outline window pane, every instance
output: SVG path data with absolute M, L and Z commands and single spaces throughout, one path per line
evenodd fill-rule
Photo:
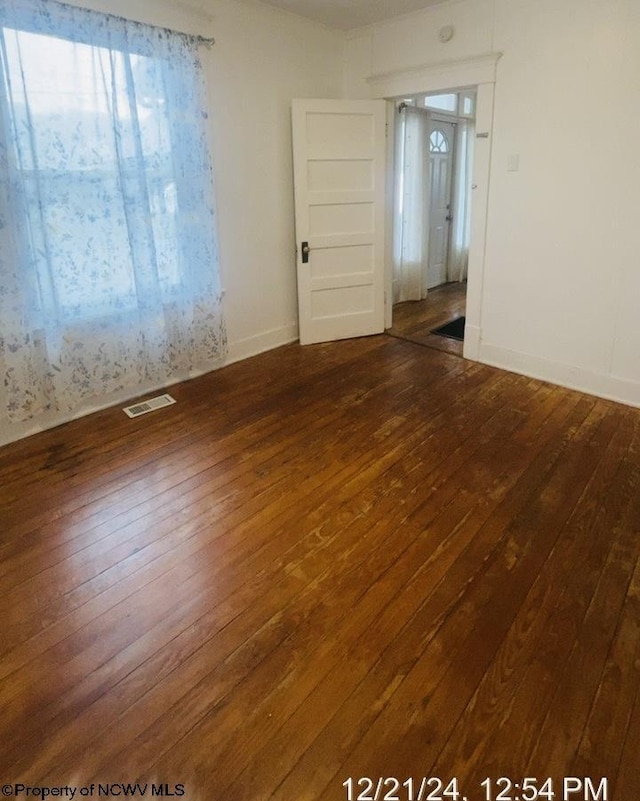
M 428 108 L 457 113 L 457 102 L 458 98 L 457 94 L 443 94 L 441 95 L 427 96 L 425 99 L 425 106 Z
M 28 32 L 5 29 L 6 52 L 10 75 L 22 75 L 12 83 L 14 124 L 13 160 L 23 177 L 27 206 L 39 210 L 46 235 L 33 251 L 39 275 L 46 275 L 47 292 L 64 318 L 106 313 L 110 308 L 127 309 L 137 305 L 136 258 L 141 253 L 155 264 L 160 285 L 169 290 L 181 282 L 177 231 L 178 195 L 173 173 L 171 131 L 164 88 L 162 60 Z M 130 207 L 144 202 L 148 210 L 147 233 L 132 228 Z M 109 254 L 109 270 L 102 268 L 100 254 Z
M 440 129 L 435 129 L 430 136 L 430 153 L 445 153 L 449 152 L 449 143 L 447 137 Z
M 466 116 L 472 116 L 474 113 L 475 97 L 470 95 L 465 95 L 463 98 L 463 108 L 462 113 Z

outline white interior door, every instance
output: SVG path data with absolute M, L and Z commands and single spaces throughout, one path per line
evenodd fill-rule
M 294 100 L 292 110 L 300 343 L 306 344 L 381 333 L 384 329 L 385 126 L 386 108 L 383 101 Z
M 432 120 L 429 149 L 430 167 L 429 252 L 427 275 L 427 290 L 447 282 L 447 273 L 452 201 L 452 181 L 455 128 L 453 123 Z

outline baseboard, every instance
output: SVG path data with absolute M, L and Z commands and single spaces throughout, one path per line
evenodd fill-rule
M 286 344 L 290 344 L 298 339 L 298 329 L 297 322 L 292 322 L 285 326 L 245 338 L 228 344 L 228 354 L 225 363 L 229 364 L 234 363 Z
M 542 380 L 609 400 L 640 408 L 640 383 L 610 375 L 596 373 L 580 368 L 550 361 L 489 344 L 485 342 L 480 342 L 478 361 L 513 372 Z
M 476 361 L 480 361 L 480 342 L 481 340 L 479 327 L 470 325 L 467 320 L 465 325 L 463 351 L 463 356 L 468 359 Z

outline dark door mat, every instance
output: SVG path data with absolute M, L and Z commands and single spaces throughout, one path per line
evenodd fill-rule
M 434 329 L 431 333 L 437 335 L 460 341 L 464 341 L 464 332 L 466 317 L 462 316 L 438 328 Z

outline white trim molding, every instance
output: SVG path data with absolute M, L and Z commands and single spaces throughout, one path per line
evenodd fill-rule
M 235 341 L 230 341 L 228 347 L 228 354 L 224 364 L 231 364 L 298 340 L 298 325 L 296 321 L 292 321 L 288 325 L 267 331 Z
M 454 91 L 470 87 L 477 87 L 476 110 L 476 145 L 474 161 L 473 190 L 466 311 L 466 330 L 463 357 L 476 361 L 480 360 L 482 333 L 482 297 L 484 281 L 490 174 L 493 140 L 494 99 L 498 63 L 503 53 L 491 52 L 457 60 L 445 61 L 373 76 L 368 79 L 372 98 L 391 98 L 414 94 Z M 388 257 L 386 282 L 388 294 L 392 292 L 392 261 Z M 387 176 L 392 179 L 393 169 L 393 158 L 388 155 Z M 389 308 L 386 325 L 390 324 L 391 313 Z M 387 307 L 392 303 L 392 295 L 387 298 Z M 392 208 L 388 205 L 387 216 L 392 214 Z
M 367 80 L 371 88 L 373 97 L 384 98 L 396 97 L 405 94 L 415 94 L 443 90 L 443 88 L 451 90 L 487 83 L 495 83 L 498 62 L 502 56 L 502 52 L 490 52 L 462 59 L 437 62 L 370 76 Z
M 552 361 L 527 354 L 514 351 L 482 341 L 479 348 L 479 360 L 483 363 L 512 372 L 552 383 L 588 394 L 635 407 L 640 407 L 640 382 L 615 376 L 592 372 L 586 369 Z

